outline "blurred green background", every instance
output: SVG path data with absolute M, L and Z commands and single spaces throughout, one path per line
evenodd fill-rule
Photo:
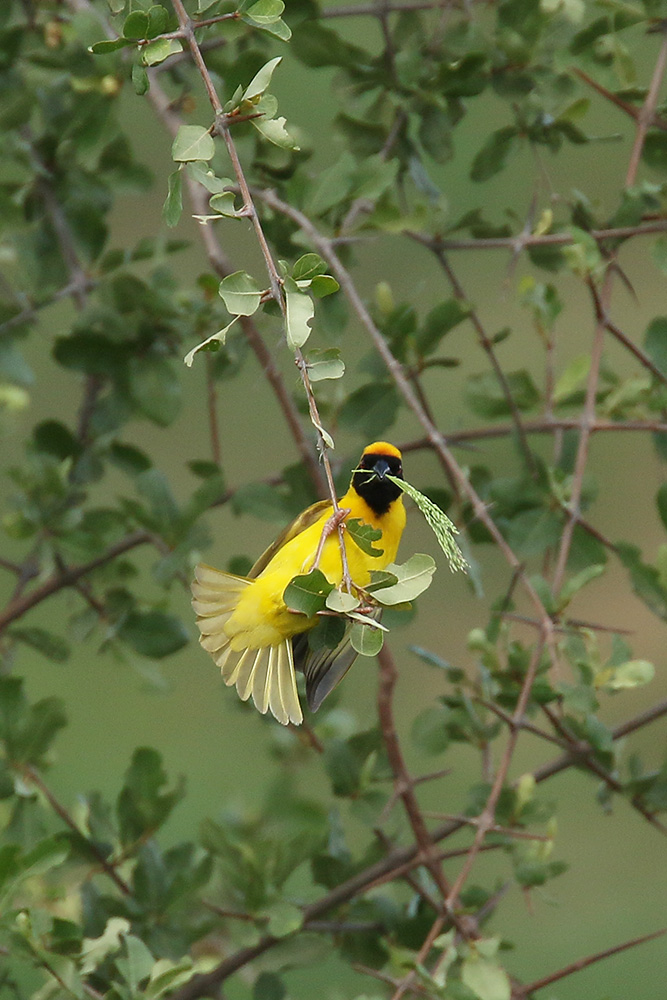
M 57 694 L 67 702 L 70 725 L 60 736 L 49 782 L 60 799 L 72 806 L 78 791 L 96 788 L 115 795 L 134 745 L 156 746 L 171 777 L 186 774 L 189 793 L 168 826 L 173 839 L 193 837 L 201 818 L 235 807 L 251 810 L 261 798 L 271 764 L 267 755 L 279 727 L 238 702 L 198 644 L 187 592 L 174 595 L 174 610 L 191 624 L 192 643 L 150 676 L 146 664 L 120 665 L 88 644 L 63 667 L 22 654 L 29 697 Z M 614 803 L 614 817 L 601 821 L 592 777 L 570 771 L 549 782 L 548 794 L 559 801 L 559 830 L 555 856 L 569 860 L 570 870 L 526 901 L 515 888 L 489 930 L 522 943 L 507 965 L 517 976 L 531 980 L 588 953 L 667 925 L 667 868 L 664 839 L 623 802 Z M 430 670 L 407 649 L 414 642 L 471 671 L 474 661 L 465 644 L 470 629 L 485 622 L 488 606 L 440 561 L 436 582 L 420 600 L 416 619 L 391 639 L 401 669 L 396 708 L 410 766 L 416 771 L 447 765 L 452 773 L 424 792 L 426 808 L 453 814 L 461 810 L 474 761 L 464 749 L 449 750 L 444 760 L 425 759 L 410 747 L 409 720 L 443 688 L 442 674 Z M 649 559 L 664 539 L 653 499 L 663 477 L 646 435 L 627 434 L 594 437 L 589 470 L 608 484 L 588 516 L 609 539 L 632 537 Z M 221 385 L 219 405 L 223 460 L 228 483 L 270 475 L 295 459 L 295 452 L 257 364 L 251 358 L 241 378 Z M 527 366 L 541 380 L 544 353 L 526 312 L 517 303 L 517 287 L 523 275 L 534 272 L 524 259 L 514 269 L 508 251 L 452 254 L 457 275 L 491 333 L 509 325 L 514 333 L 497 350 L 504 368 Z M 604 721 L 621 721 L 667 693 L 664 626 L 629 594 L 625 575 L 616 564 L 572 609 L 579 617 L 630 629 L 634 655 L 656 663 L 656 678 L 650 688 L 607 699 Z M 436 178 L 446 193 L 453 219 L 480 204 L 493 219 L 496 205 L 512 204 L 517 231 L 530 209 L 536 168 L 528 151 L 515 158 L 510 168 L 482 187 L 470 181 L 467 168 L 500 105 L 480 101 L 456 133 L 457 156 Z M 544 154 L 542 168 L 562 191 L 578 188 L 611 209 L 626 166 L 633 131 L 620 112 L 595 99 L 587 130 L 601 139 L 557 159 Z M 147 195 L 121 197 L 111 218 L 112 244 L 127 245 L 164 232 L 160 217 L 170 163 L 170 142 L 145 102 L 126 93 L 123 112 L 142 160 L 155 172 L 156 184 Z M 78 378 L 49 364 L 50 346 L 69 320 L 69 305 L 63 303 L 45 312 L 27 354 L 36 374 L 29 410 L 2 423 L 0 448 L 18 459 L 24 438 L 34 423 L 55 413 L 65 422 L 75 417 Z M 396 300 L 418 298 L 423 314 L 447 293 L 444 278 L 424 251 L 398 236 L 362 241 L 355 251 L 357 285 L 364 299 L 372 300 L 377 282 L 389 282 Z M 540 997 L 659 1000 L 667 983 L 667 947 L 662 939 L 623 954 L 544 991 Z M 151 453 L 181 496 L 194 485 L 185 462 L 209 456 L 203 364 L 183 376 L 188 395 L 179 420 L 165 432 L 145 422 L 136 427 L 134 441 Z M 286 49 L 275 87 L 282 114 L 307 135 L 314 149 L 313 170 L 326 166 L 338 154 L 329 124 L 336 107 L 329 71 L 307 71 Z M 635 243 L 620 259 L 637 299 L 618 281 L 612 307 L 614 322 L 638 341 L 649 319 L 665 309 L 665 278 L 646 265 L 646 250 Z M 462 358 L 432 399 L 443 433 L 463 427 L 462 387 L 467 374 L 486 369 L 485 357 L 465 323 L 449 335 L 446 353 Z M 257 555 L 276 533 L 280 525 L 235 516 L 227 506 L 209 515 L 215 541 L 204 560 L 223 567 L 234 554 Z M 590 349 L 594 317 L 580 286 L 573 278 L 558 330 L 558 367 Z M 330 961 L 286 978 L 294 998 L 343 996 L 353 976 L 359 992 L 374 992 L 367 980 Z M 340 691 L 340 709 L 362 719 L 373 714 L 377 672 L 373 660 L 359 660 Z M 260 273 L 260 260 L 246 222 L 222 222 L 221 239 L 234 264 Z M 207 268 L 196 225 L 186 214 L 176 234 L 190 239 L 190 248 L 178 258 L 178 279 L 186 284 Z M 516 456 L 509 440 L 483 441 L 459 460 L 513 470 Z M 485 591 L 494 594 L 509 575 L 499 555 L 483 546 L 475 550 Z M 422 489 L 441 484 L 434 459 L 417 453 L 406 460 L 406 475 Z M 435 542 L 414 510 L 402 542 L 402 555 L 435 550 Z M 667 742 L 664 722 L 648 728 L 630 742 L 650 760 L 659 761 Z M 523 735 L 511 776 L 551 758 L 543 745 Z M 340 345 L 348 366 L 347 385 L 360 381 L 354 363 L 366 351 L 354 322 Z M 32 616 L 55 629 L 73 598 L 63 591 Z M 378 32 L 372 19 L 359 18 L 335 27 L 356 41 Z M 414 421 L 404 412 L 389 436 L 397 445 L 421 436 Z M 339 431 L 336 455 L 352 464 L 364 441 Z M 289 384 L 296 386 L 296 373 L 275 329 L 273 344 Z M 308 771 L 309 791 L 327 788 L 315 756 Z M 642 40 L 648 73 L 659 42 Z M 128 488 L 119 473 L 104 489 L 121 492 Z M 148 556 L 136 558 L 151 589 Z M 552 443 L 545 437 L 536 447 L 546 455 Z M 498 861 L 477 860 L 480 874 Z M 608 353 L 617 362 L 621 351 L 608 342 Z

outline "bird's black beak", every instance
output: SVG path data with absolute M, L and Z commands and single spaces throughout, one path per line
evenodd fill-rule
M 390 471 L 390 467 L 387 461 L 383 458 L 379 458 L 373 467 L 373 470 L 381 481 L 384 479 L 386 474 Z

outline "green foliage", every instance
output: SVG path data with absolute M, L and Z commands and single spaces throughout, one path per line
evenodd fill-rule
M 375 22 L 304 0 L 188 0 L 185 25 L 180 4 L 130 0 L 64 0 L 56 4 L 0 3 L 0 431 L 3 440 L 2 559 L 5 605 L 0 612 L 0 945 L 3 989 L 16 1000 L 192 998 L 228 994 L 278 1000 L 304 991 L 304 970 L 333 970 L 323 993 L 361 997 L 348 967 L 375 970 L 391 990 L 450 1000 L 510 1000 L 517 967 L 551 966 L 548 952 L 514 962 L 503 921 L 513 897 L 528 899 L 537 913 L 564 868 L 547 778 L 569 766 L 591 775 L 602 808 L 623 796 L 635 820 L 664 830 L 667 778 L 659 737 L 634 752 L 634 732 L 665 716 L 643 624 L 628 644 L 636 596 L 662 629 L 667 621 L 667 542 L 648 545 L 638 504 L 648 496 L 655 530 L 667 529 L 667 488 L 648 463 L 601 462 L 599 438 L 652 434 L 655 464 L 667 458 L 667 321 L 647 299 L 667 268 L 664 111 L 650 86 L 666 5 L 519 0 L 459 5 L 378 5 Z M 436 457 L 423 491 L 396 477 L 474 593 L 463 610 L 430 555 L 412 554 L 411 525 L 402 543 L 405 556 L 348 593 L 305 564 L 282 595 L 290 610 L 315 622 L 306 639 L 314 656 L 360 653 L 364 687 L 340 686 L 299 733 L 247 712 L 205 733 L 183 712 L 188 741 L 202 757 L 221 744 L 236 785 L 221 811 L 219 787 L 209 789 L 211 819 L 198 816 L 156 749 L 127 747 L 125 776 L 109 773 L 114 796 L 74 793 L 80 775 L 58 773 L 59 733 L 79 713 L 43 692 L 83 659 L 92 679 L 129 661 L 155 687 L 166 684 L 157 661 L 198 656 L 185 587 L 215 541 L 229 571 L 247 574 L 262 546 L 241 532 L 287 523 L 317 499 L 316 443 L 328 462 L 334 433 L 334 481 L 344 489 L 361 444 L 389 434 L 405 448 L 406 476 L 426 474 L 420 451 Z M 344 534 L 371 561 L 383 554 L 383 531 L 352 517 Z M 423 635 L 409 657 L 399 624 L 430 585 Z M 497 251 L 508 255 L 503 294 L 488 302 L 486 261 Z M 641 694 L 654 704 L 615 730 L 609 720 Z M 604 531 L 630 488 L 634 503 L 616 538 Z M 113 717 L 98 740 L 126 741 L 124 719 Z M 624 282 L 637 295 L 631 311 L 617 309 L 616 288 Z M 175 838 L 171 818 L 180 804 L 189 839 Z M 451 768 L 457 778 L 438 801 L 435 781 Z M 377 666 L 382 676 L 377 718 L 369 694 Z M 567 904 L 561 922 L 584 927 L 579 911 Z M 447 814 L 433 820 L 423 805 L 430 794 Z M 444 869 L 433 858 L 457 835 Z M 637 232 L 640 257 L 625 256 L 625 245 Z M 475 830 L 488 853 L 478 868 Z M 461 875 L 452 906 L 442 901 Z

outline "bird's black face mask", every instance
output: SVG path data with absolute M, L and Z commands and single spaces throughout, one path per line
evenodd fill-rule
M 357 493 L 363 498 L 376 515 L 380 516 L 386 513 L 391 505 L 402 493 L 401 488 L 387 478 L 387 474 L 403 479 L 402 465 L 401 460 L 394 455 L 386 454 L 369 453 L 362 455 L 358 469 L 353 473 L 352 484 Z

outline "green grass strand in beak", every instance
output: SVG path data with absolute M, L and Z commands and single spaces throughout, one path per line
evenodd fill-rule
M 434 533 L 448 561 L 452 571 L 467 570 L 468 565 L 457 544 L 454 536 L 459 533 L 458 529 L 443 511 L 426 496 L 409 483 L 402 479 L 388 474 L 386 478 L 396 485 L 414 501 Z

